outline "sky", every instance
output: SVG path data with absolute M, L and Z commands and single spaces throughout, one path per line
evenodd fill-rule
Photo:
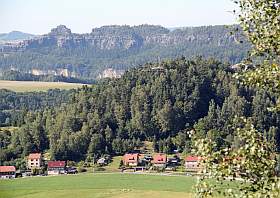
M 166 27 L 180 27 L 210 25 L 231 24 L 236 23 L 235 16 L 231 13 L 235 8 L 235 4 L 230 0 L 0 0 L 0 33 L 9 32 L 15 30 L 35 34 L 46 34 L 53 28 L 61 24 L 65 25 L 76 33 L 87 33 L 91 32 L 92 28 L 99 27 L 106 25 L 134 25 L 147 24 L 160 25 Z

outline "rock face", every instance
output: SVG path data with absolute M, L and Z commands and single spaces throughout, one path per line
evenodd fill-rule
M 68 28 L 64 25 L 60 25 L 55 28 L 51 29 L 51 33 L 50 31 L 49 35 L 56 36 L 65 36 L 70 35 L 72 34 L 70 29 Z
M 54 70 L 47 70 L 33 69 L 30 71 L 28 72 L 36 76 L 43 75 L 51 75 L 58 76 L 71 77 L 75 77 L 75 73 L 74 73 L 70 71 L 68 70 L 70 69 L 64 68 L 58 68 Z
M 116 70 L 112 68 L 107 68 L 109 69 L 105 69 L 101 74 L 100 73 L 98 77 L 99 79 L 108 78 L 119 78 L 123 75 L 125 71 L 123 70 Z
M 10 43 L 6 45 L 2 46 L 2 51 L 20 51 L 28 49 L 32 49 L 42 47 L 74 48 L 77 47 L 90 47 L 97 50 L 106 50 L 135 49 L 157 45 L 162 46 L 176 45 L 184 43 L 199 41 L 211 42 L 213 38 L 211 32 L 212 26 L 207 27 L 191 28 L 179 29 L 172 31 L 160 26 L 147 25 L 135 26 L 105 26 L 98 28 L 94 28 L 90 34 L 76 34 L 71 32 L 71 30 L 64 25 L 60 25 L 50 31 L 52 32 L 45 35 L 13 44 Z M 224 42 L 231 42 L 234 40 L 233 36 L 227 35 L 226 40 L 224 36 L 219 42 L 219 45 L 223 45 Z M 216 30 L 220 31 L 220 33 L 225 35 L 226 33 L 224 26 L 216 27 Z M 200 34 L 196 34 L 199 29 Z M 204 31 L 204 35 L 200 33 Z

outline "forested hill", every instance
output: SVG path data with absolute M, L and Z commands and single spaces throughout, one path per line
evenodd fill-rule
M 63 75 L 81 78 L 94 78 L 107 68 L 123 70 L 143 64 L 147 62 L 157 62 L 160 60 L 184 56 L 188 58 L 200 55 L 204 57 L 213 57 L 220 60 L 235 63 L 239 62 L 245 55 L 250 46 L 246 43 L 240 44 L 236 42 L 239 38 L 230 34 L 234 27 L 218 26 L 191 27 L 172 30 L 159 26 L 150 25 L 130 26 L 105 26 L 98 28 L 94 28 L 91 33 L 83 34 L 72 33 L 66 26 L 61 25 L 56 28 L 52 29 L 50 33 L 16 44 L 4 45 L 0 50 L 0 71 L 13 69 L 24 73 L 34 71 L 34 73 L 47 74 L 59 73 L 64 72 Z
M 30 39 L 36 36 L 34 35 L 18 31 L 11 31 L 13 32 L 5 33 L 0 33 L 0 45 L 2 41 L 3 44 L 5 40 L 6 41 L 10 41 L 9 42 L 21 40 Z
M 193 141 L 186 133 L 193 128 L 199 136 L 211 139 L 216 142 L 218 148 L 230 144 L 238 146 L 240 141 L 235 136 L 234 130 L 231 126 L 235 115 L 250 117 L 255 126 L 263 132 L 265 137 L 271 141 L 276 141 L 279 147 L 279 114 L 268 111 L 268 107 L 275 103 L 275 96 L 265 91 L 259 91 L 238 85 L 232 76 L 233 72 L 229 70 L 227 65 L 211 59 L 207 60 L 200 58 L 189 60 L 180 58 L 175 60 L 152 64 L 147 64 L 137 69 L 132 69 L 119 79 L 103 81 L 93 87 L 85 87 L 71 94 L 67 104 L 62 104 L 58 107 L 28 112 L 21 127 L 12 134 L 8 132 L 0 133 L 0 137 L 4 142 L 1 147 L 2 151 L 0 162 L 7 164 L 13 164 L 17 161 L 17 166 L 21 166 L 21 158 L 35 151 L 50 152 L 52 159 L 69 160 L 91 160 L 103 154 L 122 154 L 138 147 L 144 140 L 153 141 L 154 151 L 170 153 L 175 149 L 182 151 L 190 152 Z

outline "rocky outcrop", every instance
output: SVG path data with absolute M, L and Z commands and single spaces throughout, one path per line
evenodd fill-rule
M 64 68 L 58 68 L 54 70 L 47 70 L 33 69 L 28 73 L 32 73 L 31 74 L 36 76 L 49 75 L 59 76 L 70 77 L 74 77 L 76 76 L 74 72 L 69 70 L 70 69 Z
M 123 70 L 116 70 L 111 68 L 107 68 L 109 69 L 106 69 L 100 74 L 98 76 L 99 79 L 108 78 L 119 78 L 123 75 L 125 71 Z
M 224 42 L 231 42 L 235 39 L 226 33 L 228 32 L 224 26 L 211 26 L 207 27 L 187 28 L 179 29 L 172 31 L 160 26 L 147 25 L 135 26 L 105 26 L 98 28 L 94 28 L 90 34 L 78 34 L 72 33 L 70 29 L 63 25 L 59 25 L 59 26 L 51 30 L 51 32 L 45 35 L 13 44 L 2 45 L 2 51 L 18 51 L 42 47 L 72 48 L 77 47 L 90 47 L 97 50 L 106 50 L 135 49 L 143 47 L 158 45 L 167 46 L 200 41 L 207 42 L 211 42 L 218 32 L 222 38 L 218 41 L 218 45 L 223 45 Z

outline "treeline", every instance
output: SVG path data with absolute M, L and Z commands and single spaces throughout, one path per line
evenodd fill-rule
M 17 71 L 3 71 L 0 77 L 0 80 L 20 81 L 35 81 L 54 82 L 62 82 L 75 83 L 92 84 L 95 82 L 94 80 L 84 79 L 75 78 L 71 77 L 67 77 L 59 75 L 34 75 L 30 73 L 26 73 Z
M 25 116 L 28 111 L 32 112 L 39 111 L 49 108 L 53 108 L 69 102 L 71 97 L 70 96 L 77 90 L 65 90 L 53 89 L 46 92 L 15 92 L 4 89 L 0 89 L 0 126 L 17 126 L 15 127 L 22 126 L 25 122 Z
M 133 69 L 126 73 L 122 78 L 114 80 L 106 80 L 93 87 L 85 87 L 71 95 L 69 102 L 58 107 L 45 109 L 34 112 L 27 112 L 24 122 L 20 129 L 4 138 L 5 142 L 2 147 L 1 163 L 16 163 L 20 166 L 20 159 L 31 152 L 41 152 L 48 151 L 53 159 L 70 160 L 91 160 L 105 153 L 113 155 L 123 154 L 140 146 L 143 141 L 153 141 L 154 151 L 171 153 L 176 149 L 182 151 L 189 152 L 194 141 L 187 132 L 194 129 L 198 136 L 210 138 L 217 143 L 217 149 L 228 144 L 238 147 L 241 140 L 236 139 L 232 121 L 235 115 L 240 116 L 245 116 L 251 119 L 257 128 L 261 130 L 266 138 L 277 143 L 275 150 L 279 150 L 279 124 L 280 118 L 278 113 L 268 111 L 268 107 L 272 106 L 275 102 L 275 96 L 266 90 L 258 91 L 238 84 L 232 76 L 234 72 L 230 69 L 229 65 L 221 63 L 212 59 L 205 60 L 199 57 L 193 60 L 188 60 L 184 58 L 153 64 L 147 64 L 137 69 Z

